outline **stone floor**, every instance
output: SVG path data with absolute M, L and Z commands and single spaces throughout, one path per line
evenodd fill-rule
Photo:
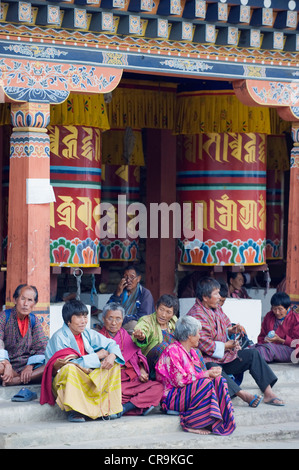
M 182 431 L 179 422 L 179 417 L 161 414 L 158 407 L 149 416 L 124 416 L 120 419 L 107 421 L 90 421 L 78 424 L 68 422 L 58 406 L 40 405 L 38 399 L 27 403 L 19 403 L 11 402 L 11 398 L 21 387 L 0 387 L 0 449 L 142 449 L 167 449 L 184 451 L 191 449 L 299 449 L 299 364 L 275 364 L 271 366 L 279 379 L 275 387 L 276 394 L 285 400 L 287 406 L 281 407 L 268 406 L 262 402 L 257 409 L 250 408 L 238 398 L 233 399 L 237 428 L 231 436 L 223 437 L 212 435 L 200 436 Z M 248 372 L 244 376 L 242 387 L 256 393 L 258 389 Z M 40 386 L 29 386 L 36 391 L 39 398 Z

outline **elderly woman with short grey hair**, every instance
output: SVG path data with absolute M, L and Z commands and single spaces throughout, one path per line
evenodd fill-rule
M 126 363 L 121 368 L 122 401 L 123 409 L 122 414 L 147 415 L 154 407 L 159 406 L 163 391 L 163 387 L 161 383 L 153 380 L 149 380 L 149 369 L 146 357 L 142 353 L 139 347 L 134 344 L 130 335 L 122 326 L 125 315 L 124 309 L 119 303 L 109 303 L 105 306 L 101 315 L 104 326 L 99 332 L 108 338 L 113 339 L 119 346 Z
M 201 323 L 193 317 L 184 316 L 177 321 L 175 331 L 176 341 L 168 346 L 163 352 L 156 366 L 156 378 L 165 385 L 162 400 L 162 409 L 167 413 L 178 412 L 180 416 L 180 422 L 184 431 L 200 434 L 209 434 L 228 435 L 232 433 L 236 427 L 231 400 L 228 392 L 226 380 L 221 377 L 221 367 L 213 367 L 207 371 L 202 358 L 198 346 L 201 328 Z
M 186 317 L 182 317 L 181 321 L 177 322 L 174 334 L 176 340 L 180 342 L 187 341 L 190 336 L 196 336 L 198 331 L 200 331 L 202 328 L 201 324 L 199 320 L 191 319 L 190 319 Z

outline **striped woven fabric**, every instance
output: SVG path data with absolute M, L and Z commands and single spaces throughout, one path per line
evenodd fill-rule
M 230 397 L 226 380 L 220 376 L 214 379 L 207 377 L 206 369 L 202 369 L 200 360 L 193 348 L 187 351 L 181 343 L 176 341 L 166 348 L 159 359 L 156 368 L 156 373 L 157 379 L 163 383 L 164 387 L 163 397 L 161 405 L 164 411 L 171 410 L 179 412 L 181 426 L 185 431 L 205 429 L 212 430 L 213 433 L 221 435 L 228 435 L 232 433 L 236 427 L 233 408 Z
M 148 364 L 150 370 L 151 378 L 155 378 L 155 367 L 158 360 L 161 354 L 166 348 L 170 344 L 174 342 L 175 340 L 173 333 L 174 332 L 170 332 L 167 330 L 162 330 L 163 340 L 163 341 L 152 348 L 148 353 L 146 357 L 147 357 Z
M 271 343 L 264 343 L 262 344 L 255 344 L 254 346 L 267 363 L 276 362 L 291 362 L 291 355 L 294 350 L 295 349 L 286 345 Z
M 168 394 L 162 405 L 168 409 L 180 412 L 180 422 L 183 430 L 194 429 L 211 428 L 214 434 L 223 435 L 229 435 L 235 430 L 236 425 L 233 413 L 233 407 L 228 392 L 226 381 L 221 376 L 212 381 L 207 378 L 198 380 L 182 388 L 173 388 Z

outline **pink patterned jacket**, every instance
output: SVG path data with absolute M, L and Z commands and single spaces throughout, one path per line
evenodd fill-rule
M 201 367 L 200 361 L 194 349 L 191 349 L 189 354 L 184 347 L 177 340 L 166 348 L 161 355 L 156 365 L 156 378 L 158 381 L 163 383 L 164 387 L 163 397 L 164 399 L 172 388 L 181 388 L 201 378 L 208 378 L 208 372 L 201 369 L 199 372 L 200 365 Z

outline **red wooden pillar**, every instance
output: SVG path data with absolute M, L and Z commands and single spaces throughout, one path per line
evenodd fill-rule
M 292 134 L 294 145 L 291 154 L 290 179 L 289 209 L 288 230 L 287 257 L 286 282 L 286 291 L 290 296 L 293 302 L 299 303 L 299 202 L 299 127 L 299 123 L 293 123 Z
M 146 243 L 146 286 L 151 292 L 156 302 L 161 295 L 167 293 L 172 295 L 175 286 L 176 252 L 176 240 L 172 235 L 172 223 L 171 216 L 169 221 L 170 231 L 170 238 L 150 238 L 150 217 L 151 203 L 160 203 L 164 202 L 169 205 L 176 201 L 176 136 L 172 135 L 170 131 L 166 130 L 157 130 L 149 129 L 146 133 L 146 149 L 147 175 L 147 199 L 148 231 Z
M 14 127 L 11 138 L 9 193 L 8 224 L 7 271 L 6 304 L 8 308 L 13 305 L 13 294 L 15 289 L 19 284 L 26 283 L 37 286 L 39 294 L 39 301 L 35 308 L 36 312 L 42 315 L 46 333 L 48 334 L 50 302 L 50 265 L 49 261 L 50 217 L 49 191 L 50 165 L 49 139 L 46 128 L 49 123 L 50 113 L 50 106 L 46 103 L 29 103 L 13 103 L 11 107 L 12 122 Z M 27 199 L 31 195 L 31 200 Z
M 1 308 L 4 302 L 5 302 L 3 289 L 4 287 L 5 277 L 4 272 L 0 271 L 0 306 Z M 3 145 L 4 131 L 3 133 L 4 126 L 0 126 L 0 153 L 2 150 L 2 158 L 0 158 L 0 173 L 2 176 L 3 170 Z M 0 220 L 0 254 L 1 266 L 2 264 L 2 252 L 3 232 L 4 216 L 3 214 Z M 3 191 L 2 186 L 3 182 L 1 177 L 0 184 L 0 208 L 2 213 L 3 211 L 3 197 L 2 195 Z

